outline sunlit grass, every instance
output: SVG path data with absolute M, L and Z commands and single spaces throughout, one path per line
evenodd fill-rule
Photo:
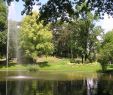
M 101 70 L 101 66 L 98 64 L 53 64 L 55 65 L 51 64 L 49 65 L 51 66 L 40 68 L 43 70 L 55 70 L 68 71 L 78 71 L 91 72 L 95 72 Z
M 8 70 L 23 70 L 36 71 L 40 70 L 41 72 L 41 70 L 50 71 L 55 71 L 53 70 L 58 71 L 71 71 L 86 72 L 96 72 L 101 70 L 101 68 L 100 64 L 95 62 L 96 63 L 88 63 L 90 64 L 83 63 L 85 64 L 79 63 L 81 64 L 74 63 L 70 63 L 69 59 L 63 58 L 49 57 L 45 58 L 47 57 L 40 57 L 42 58 L 37 58 L 37 63 L 33 64 L 19 64 L 15 63 L 14 65 L 14 63 L 10 63 L 9 67 L 8 65 Z M 0 66 L 0 70 L 7 70 L 6 66 Z

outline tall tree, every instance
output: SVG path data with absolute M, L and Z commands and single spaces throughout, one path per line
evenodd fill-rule
M 103 40 L 101 44 L 100 52 L 98 53 L 100 54 L 99 61 L 101 63 L 103 70 L 107 70 L 106 69 L 107 64 L 112 64 L 113 62 L 113 30 L 109 32 L 104 35 Z
M 85 61 L 88 59 L 90 59 L 91 55 L 92 52 L 93 54 L 96 49 L 96 45 L 97 43 L 95 42 L 98 42 L 97 36 L 99 36 L 101 31 L 100 32 L 99 27 L 97 31 L 97 27 L 95 27 L 94 21 L 98 19 L 95 19 L 95 16 L 90 13 L 88 13 L 86 14 L 77 20 L 78 21 L 74 23 L 76 23 L 75 25 L 77 26 L 75 30 L 73 31 L 77 31 L 72 33 L 75 33 L 71 35 L 77 35 L 77 37 L 73 37 L 78 39 L 76 39 L 77 43 L 78 44 L 76 44 L 79 50 L 78 49 L 79 53 L 80 55 L 81 53 L 82 61 L 84 57 Z
M 85 61 L 86 59 L 93 60 L 95 59 L 97 51 L 96 51 L 98 47 L 99 41 L 97 37 L 99 36 L 102 31 L 101 32 L 101 27 L 96 27 L 94 23 L 95 20 L 93 15 L 89 13 L 89 14 L 85 15 L 87 16 L 83 18 L 76 19 L 69 23 L 65 23 L 61 25 L 61 23 L 52 24 L 54 25 L 53 34 L 55 47 L 56 53 L 57 54 L 61 56 L 69 57 L 73 58 L 74 57 L 82 57 L 82 61 L 84 57 Z
M 0 56 L 2 56 L 6 54 L 6 38 L 7 30 L 6 32 L 7 28 L 7 10 L 5 4 L 5 2 L 1 0 L 0 1 Z
M 43 26 L 42 22 L 39 22 L 37 25 L 36 20 L 37 20 L 36 18 L 40 16 L 36 13 L 31 14 L 33 15 L 27 16 L 26 16 L 22 22 L 20 30 L 20 45 L 21 47 L 24 51 L 27 57 L 33 58 L 34 60 L 38 57 L 37 56 L 43 55 L 47 55 L 52 53 L 54 48 L 53 49 L 52 38 L 52 33 L 49 28 L 49 25 Z

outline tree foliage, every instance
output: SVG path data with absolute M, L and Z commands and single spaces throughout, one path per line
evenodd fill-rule
M 4 31 L 7 27 L 7 12 L 6 8 L 5 3 L 4 1 L 0 0 L 0 32 Z
M 88 15 L 84 18 L 82 18 L 76 19 L 69 23 L 65 23 L 61 25 L 60 23 L 54 24 L 52 25 L 54 25 L 53 29 L 54 27 L 53 35 L 55 47 L 55 54 L 59 55 L 60 56 L 70 57 L 73 58 L 80 57 L 86 61 L 87 59 L 91 61 L 97 60 L 96 59 L 96 54 L 98 51 L 100 41 L 98 40 L 98 36 L 100 35 L 102 31 L 101 27 L 97 26 L 96 27 L 94 23 L 95 19 L 94 16 L 91 14 L 86 14 Z
M 101 64 L 103 68 L 103 70 L 107 70 L 106 69 L 107 64 L 112 64 L 113 62 L 113 31 L 111 31 L 109 32 L 104 35 L 102 44 L 100 50 L 100 56 L 99 61 Z
M 33 13 L 33 15 L 27 16 L 26 16 L 22 22 L 20 30 L 20 44 L 23 49 L 24 49 L 26 56 L 33 58 L 35 58 L 39 55 L 45 55 L 43 54 L 47 55 L 52 53 L 53 51 L 52 37 L 52 33 L 49 29 L 49 25 L 43 26 L 42 22 L 39 22 L 37 25 L 36 20 L 37 20 L 36 18 L 40 16 L 36 14 L 38 13 Z
M 7 36 L 6 38 L 7 32 L 5 30 L 4 32 L 0 32 L 0 56 L 2 56 L 6 55 L 6 44 Z
M 7 30 L 6 32 L 7 28 L 7 15 L 5 3 L 4 1 L 0 0 L 0 56 L 2 56 L 6 54 L 6 38 Z
M 81 9 L 81 11 L 87 11 L 85 12 L 92 10 L 97 14 L 100 14 L 98 15 L 103 16 L 105 12 L 106 13 L 109 15 L 113 15 L 113 10 L 112 12 L 113 8 L 113 5 L 112 7 L 113 1 L 111 0 L 77 0 L 76 3 L 77 5 L 81 6 L 82 4 L 83 6 Z M 83 5 L 83 4 L 84 4 L 85 5 Z
M 40 18 L 47 22 L 48 21 L 53 20 L 51 21 L 56 21 L 60 16 L 61 20 L 66 20 L 68 19 L 67 16 L 70 17 L 75 16 L 79 16 L 80 13 L 85 14 L 85 13 L 93 11 L 95 14 L 96 15 L 100 15 L 98 16 L 103 17 L 104 13 L 107 13 L 109 15 L 113 15 L 113 1 L 111 0 L 49 0 L 45 3 L 47 4 L 42 5 L 42 7 L 40 9 L 40 14 L 41 12 Z M 24 3 L 24 11 L 23 9 L 22 14 L 26 13 L 27 14 L 31 14 L 32 8 L 33 10 L 33 5 L 37 4 L 38 5 L 40 4 L 40 0 L 22 0 Z M 6 0 L 9 5 L 11 1 L 14 1 L 14 0 Z M 15 1 L 19 1 L 20 0 L 16 0 Z
M 48 0 L 46 4 L 44 5 L 42 5 L 41 9 L 40 7 L 40 12 L 41 16 L 40 14 L 40 19 L 42 19 L 47 22 L 49 21 L 50 23 L 50 21 L 54 22 L 58 21 L 59 18 L 61 21 L 65 21 L 69 19 L 67 18 L 70 17 L 74 14 L 73 5 L 72 7 L 72 2 L 69 0 L 59 0 L 61 1 L 57 0 Z

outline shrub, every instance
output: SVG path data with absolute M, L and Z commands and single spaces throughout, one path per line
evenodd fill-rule
M 102 71 L 106 71 L 107 69 L 108 59 L 106 57 L 108 56 L 100 56 L 98 59 L 98 61 L 100 64 L 102 68 Z
M 29 71 L 31 71 L 35 72 L 39 70 L 39 67 L 36 65 L 29 65 L 28 68 Z
M 80 64 L 81 63 L 81 59 L 79 58 L 75 58 L 77 59 L 72 58 L 71 60 L 70 58 L 70 63 L 76 63 Z

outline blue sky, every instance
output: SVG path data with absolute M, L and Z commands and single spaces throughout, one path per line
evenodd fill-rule
M 20 0 L 19 3 L 15 2 L 12 2 L 10 6 L 9 7 L 9 13 L 8 16 L 9 14 L 9 19 L 20 21 L 22 18 L 21 11 L 22 11 L 24 7 L 23 6 L 23 2 Z
M 22 17 L 21 12 L 24 8 L 23 4 L 24 5 L 25 4 L 21 1 L 23 0 L 19 0 L 19 2 L 12 2 L 10 7 L 9 5 L 9 19 L 16 20 L 17 21 L 21 21 L 23 16 Z M 46 0 L 38 0 L 43 4 L 48 1 Z M 34 9 L 38 9 L 38 7 L 36 6 L 34 6 Z
M 21 21 L 23 16 L 22 17 L 21 12 L 24 8 L 23 4 L 25 4 L 21 1 L 23 0 L 19 0 L 18 4 L 17 2 L 13 2 L 12 4 L 13 5 L 9 7 L 9 19 L 16 20 L 17 21 Z M 100 21 L 95 24 L 98 25 L 102 26 L 102 28 L 106 31 L 104 32 L 109 31 L 113 29 L 113 18 L 112 17 L 108 17 L 107 15 L 104 16 L 104 20 L 98 20 Z M 48 1 L 46 0 L 38 0 L 43 4 Z M 34 9 L 36 10 L 39 8 L 36 6 L 34 6 Z

